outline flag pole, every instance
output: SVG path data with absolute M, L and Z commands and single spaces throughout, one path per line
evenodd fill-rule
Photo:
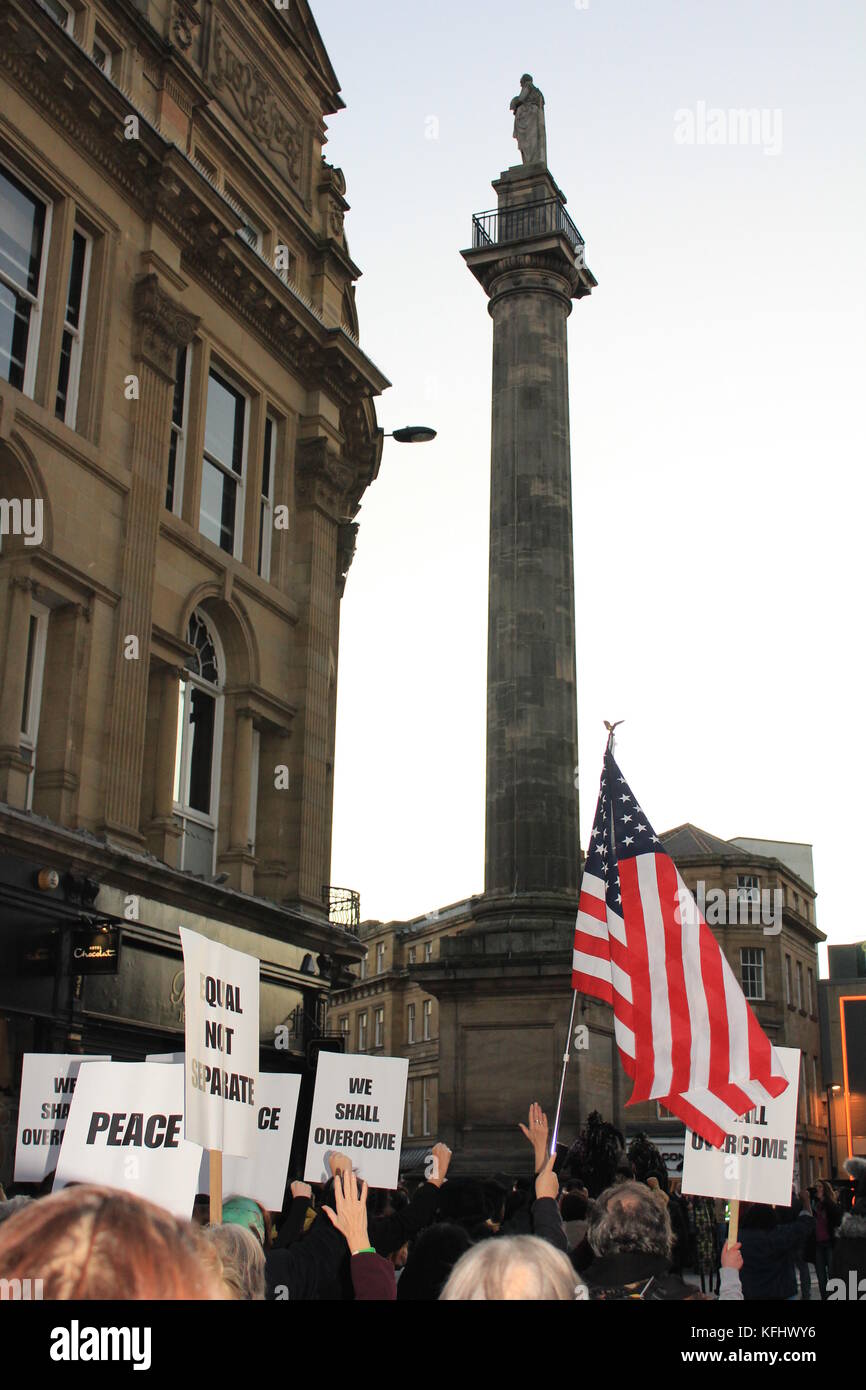
M 567 1032 L 565 1049 L 563 1054 L 558 1096 L 551 1137 L 550 1150 L 551 1155 L 555 1154 L 562 1109 L 567 1070 L 570 1059 L 577 999 L 577 990 L 572 987 L 572 998 Z M 605 750 L 612 752 L 614 745 L 614 732 L 619 723 L 624 721 L 617 721 L 612 724 L 604 720 L 608 733 L 608 741 Z
M 567 1069 L 570 1059 L 571 1047 L 577 998 L 577 990 L 572 987 L 572 998 L 570 1014 L 563 1057 L 558 1096 L 551 1139 L 550 1153 L 555 1154 L 565 1087 Z

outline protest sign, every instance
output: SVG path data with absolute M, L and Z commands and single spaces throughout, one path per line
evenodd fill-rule
M 293 1137 L 301 1080 L 299 1075 L 269 1073 L 262 1072 L 259 1076 L 256 1111 L 257 1118 L 256 1151 L 252 1158 L 225 1156 L 223 1160 L 222 1190 L 225 1197 L 242 1196 L 253 1198 L 268 1210 L 278 1211 L 282 1208 Z M 210 1192 L 208 1154 L 204 1153 L 198 1183 L 198 1192 Z
M 164 1053 L 158 1053 L 146 1054 L 145 1061 L 150 1063 L 171 1064 L 179 1064 L 183 1065 L 185 1062 L 185 1052 L 168 1052 Z
M 251 1158 L 256 1151 L 259 1044 L 259 960 L 187 929 L 180 928 L 185 974 L 185 1036 L 186 1042 L 184 1132 L 186 1139 L 206 1149 Z
M 320 1182 L 329 1179 L 328 1155 L 338 1151 L 350 1158 L 356 1171 L 371 1187 L 394 1188 L 398 1181 L 404 1109 L 408 1074 L 408 1059 L 319 1053 L 304 1180 Z
M 189 1219 L 196 1194 L 201 1150 L 183 1138 L 184 1068 L 146 1063 L 93 1062 L 82 1068 L 78 1077 L 55 1176 L 55 1191 L 72 1182 L 93 1183 L 119 1188 L 164 1207 L 177 1216 Z
M 23 1060 L 14 1173 L 15 1182 L 41 1182 L 56 1166 L 80 1067 L 84 1063 L 109 1060 L 107 1055 L 56 1054 L 24 1053 Z
M 720 1149 L 713 1148 L 690 1130 L 686 1130 L 682 1188 L 683 1193 L 786 1206 L 790 1205 L 793 1175 L 800 1053 L 798 1049 L 776 1047 L 776 1051 L 790 1084 L 778 1098 L 762 1102 L 740 1119 Z

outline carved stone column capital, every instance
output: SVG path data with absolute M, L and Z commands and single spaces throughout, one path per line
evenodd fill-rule
M 138 337 L 137 347 L 138 355 L 157 371 L 173 381 L 175 374 L 175 360 L 177 351 L 190 343 L 201 321 L 163 291 L 155 272 L 139 278 L 134 287 L 134 315 Z
M 323 435 L 298 441 L 296 456 L 296 494 L 298 507 L 316 507 L 336 522 L 342 522 L 354 509 L 351 504 L 351 491 L 354 480 L 354 468 L 342 458 L 332 442 Z

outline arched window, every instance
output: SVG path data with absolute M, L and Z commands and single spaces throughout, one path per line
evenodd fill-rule
M 174 792 L 174 810 L 183 828 L 180 868 L 211 878 L 214 871 L 218 821 L 220 762 L 223 720 L 223 688 L 225 680 L 225 662 L 219 639 L 213 627 L 201 610 L 195 610 L 190 618 L 186 640 L 196 650 L 179 685 L 178 716 Z

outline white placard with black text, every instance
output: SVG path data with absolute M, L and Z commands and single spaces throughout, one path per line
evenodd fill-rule
M 301 1080 L 299 1075 L 260 1072 L 259 1076 L 256 1111 L 257 1121 L 256 1152 L 253 1158 L 224 1156 L 222 1168 L 222 1190 L 224 1201 L 235 1195 L 253 1198 L 269 1211 L 278 1211 L 282 1209 L 296 1117 Z M 209 1155 L 204 1152 L 197 1186 L 200 1193 L 209 1193 Z
M 185 1138 L 207 1149 L 243 1157 L 253 1157 L 256 1151 L 259 1044 L 259 960 L 188 929 L 180 927 L 185 973 Z
M 682 1186 L 683 1193 L 786 1206 L 790 1205 L 794 1170 L 796 1121 L 800 1058 L 800 1050 L 776 1046 L 775 1050 L 790 1084 L 778 1098 L 760 1103 L 734 1126 L 721 1149 L 713 1148 L 690 1130 L 686 1129 Z
M 40 1182 L 56 1168 L 71 1102 L 80 1068 L 85 1062 L 111 1060 L 107 1055 L 24 1053 L 22 1061 L 22 1073 L 14 1173 L 14 1182 Z
M 195 1198 L 202 1150 L 183 1138 L 184 1071 L 183 1066 L 147 1063 L 92 1062 L 80 1069 L 56 1171 L 54 1189 L 73 1183 L 92 1183 L 118 1188 L 158 1204 L 179 1217 L 189 1218 Z
M 305 1169 L 305 1181 L 326 1181 L 330 1176 L 327 1160 L 329 1154 L 339 1152 L 350 1158 L 356 1171 L 371 1187 L 391 1189 L 397 1186 L 408 1073 L 408 1059 L 319 1052 L 316 1080 Z

